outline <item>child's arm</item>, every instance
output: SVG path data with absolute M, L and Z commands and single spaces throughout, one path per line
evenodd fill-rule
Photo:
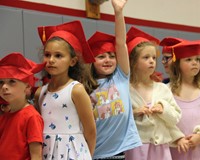
M 34 106 L 39 113 L 41 113 L 41 112 L 38 101 L 39 99 L 39 97 L 41 90 L 42 87 L 41 87 L 37 88 L 37 89 L 34 95 Z
M 112 4 L 114 9 L 115 15 L 115 32 L 116 44 L 115 44 L 117 60 L 118 64 L 125 74 L 129 74 L 130 67 L 129 66 L 129 57 L 126 42 L 126 31 L 124 18 L 123 14 L 123 10 L 125 3 L 126 5 L 127 0 L 112 0 Z
M 29 144 L 29 148 L 31 159 L 32 160 L 42 160 L 42 143 L 37 142 L 33 142 Z
M 91 101 L 90 98 L 82 84 L 78 84 L 74 86 L 72 93 L 72 98 L 77 110 L 77 112 L 79 116 L 81 122 L 83 126 L 84 134 L 84 136 L 87 142 L 91 155 L 92 157 L 94 152 L 96 143 L 96 126 L 93 114 Z

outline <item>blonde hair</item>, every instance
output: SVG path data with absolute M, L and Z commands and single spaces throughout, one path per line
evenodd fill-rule
M 130 65 L 130 83 L 134 85 L 138 85 L 137 84 L 139 81 L 137 75 L 136 68 L 139 57 L 142 50 L 147 46 L 154 46 L 156 50 L 158 56 L 159 54 L 158 45 L 157 47 L 156 43 L 148 41 L 146 42 L 142 42 L 137 45 L 131 52 L 129 57 Z

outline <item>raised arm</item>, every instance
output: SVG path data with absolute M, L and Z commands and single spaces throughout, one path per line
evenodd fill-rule
M 112 5 L 114 9 L 115 17 L 115 28 L 116 46 L 115 44 L 116 49 L 116 53 L 118 65 L 119 65 L 125 74 L 129 74 L 129 69 L 130 71 L 129 64 L 129 59 L 128 52 L 126 44 L 126 30 L 124 18 L 123 13 L 123 9 L 127 1 L 128 0 L 112 0 Z

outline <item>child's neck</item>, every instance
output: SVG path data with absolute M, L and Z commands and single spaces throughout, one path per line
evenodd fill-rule
M 56 79 L 52 78 L 48 86 L 48 91 L 53 92 L 58 91 L 65 87 L 66 86 L 72 81 L 74 81 L 70 78 L 62 79 Z
M 21 101 L 23 102 L 17 101 L 17 103 L 11 104 L 9 104 L 11 114 L 12 113 L 18 111 L 28 106 L 30 104 L 26 101 Z
M 147 103 L 151 102 L 152 98 L 153 88 L 153 81 L 147 81 L 149 82 L 145 81 L 142 81 L 140 82 L 134 87 L 136 90 L 140 95 L 146 103 Z
M 193 80 L 182 80 L 180 93 L 179 96 L 182 100 L 193 100 L 199 97 L 200 95 L 200 89 L 194 84 Z
M 137 83 L 136 87 L 147 87 L 148 88 L 153 86 L 153 80 L 152 80 L 148 77 L 144 78 L 140 78 L 139 82 Z

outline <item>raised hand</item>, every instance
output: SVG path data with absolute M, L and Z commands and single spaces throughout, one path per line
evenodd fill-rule
M 127 1 L 128 0 L 112 0 L 112 5 L 114 9 L 115 12 L 123 11 L 122 10 L 124 7 Z

